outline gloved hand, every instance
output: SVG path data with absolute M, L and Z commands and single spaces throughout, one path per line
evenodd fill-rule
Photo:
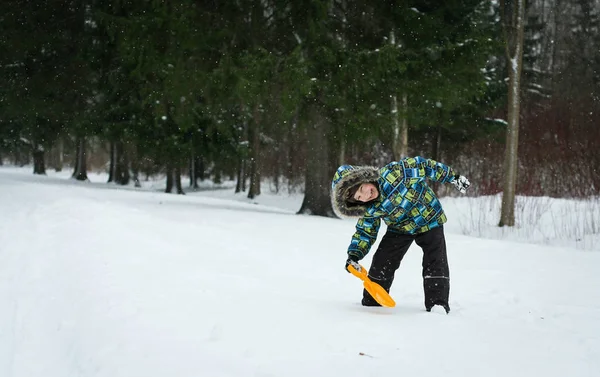
M 465 176 L 460 175 L 456 174 L 458 175 L 455 175 L 454 180 L 449 183 L 451 183 L 455 186 L 457 190 L 463 194 L 465 194 L 467 190 L 470 186 L 471 185 L 469 181 Z
M 349 254 L 348 257 L 348 259 L 346 261 L 345 268 L 346 272 L 350 273 L 349 269 L 348 271 L 348 266 L 351 265 L 357 270 L 361 269 L 360 268 L 360 266 L 358 264 L 359 259 L 358 256 Z

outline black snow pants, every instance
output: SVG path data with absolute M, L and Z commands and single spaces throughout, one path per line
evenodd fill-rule
M 397 233 L 388 230 L 382 239 L 373 257 L 371 266 L 368 274 L 370 279 L 382 286 L 385 290 L 389 292 L 395 273 L 413 240 L 423 249 L 422 271 L 426 310 L 430 310 L 435 305 L 448 306 L 449 292 L 449 271 L 443 226 L 438 226 L 426 232 L 414 235 Z M 380 306 L 365 289 L 363 293 L 362 306 Z

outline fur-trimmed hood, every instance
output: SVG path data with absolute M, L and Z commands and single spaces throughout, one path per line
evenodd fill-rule
M 332 193 L 331 197 L 333 209 L 337 216 L 344 218 L 359 218 L 363 216 L 368 207 L 368 203 L 360 204 L 349 203 L 346 201 L 350 189 L 359 184 L 371 182 L 377 182 L 380 177 L 378 168 L 370 166 L 362 166 L 342 165 L 337 170 L 332 181 Z

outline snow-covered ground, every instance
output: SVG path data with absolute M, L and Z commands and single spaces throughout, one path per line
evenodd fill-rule
M 68 180 L 69 172 L 36 178 L 29 170 L 0 166 L 0 377 L 177 377 L 412 376 L 496 376 L 593 377 L 600 375 L 600 256 L 597 235 L 587 233 L 579 218 L 600 222 L 598 211 L 558 221 L 543 204 L 524 206 L 520 214 L 525 222 L 516 230 L 494 233 L 496 199 L 442 198 L 449 220 L 446 229 L 451 275 L 451 315 L 424 312 L 419 248 L 413 245 L 397 273 L 391 293 L 397 303 L 396 309 L 360 307 L 361 282 L 343 270 L 346 248 L 354 228 L 353 221 L 294 215 L 303 197 L 264 193 L 253 202 L 229 189 L 202 190 L 182 196 L 164 194 L 146 181 L 142 190 L 105 185 L 105 175 L 90 174 L 91 183 Z M 549 208 L 569 208 L 569 213 L 587 208 L 572 201 L 544 199 Z M 548 228 L 581 229 L 582 236 L 566 231 L 562 237 Z M 369 266 L 371 253 L 362 264 Z

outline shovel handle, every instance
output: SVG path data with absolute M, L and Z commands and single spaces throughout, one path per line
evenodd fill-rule
M 351 264 L 349 264 L 347 268 L 350 273 L 355 276 L 364 281 L 370 280 L 367 275 L 367 272 L 365 268 L 361 265 L 357 263 L 358 267 L 359 265 L 359 270 L 358 270 Z

